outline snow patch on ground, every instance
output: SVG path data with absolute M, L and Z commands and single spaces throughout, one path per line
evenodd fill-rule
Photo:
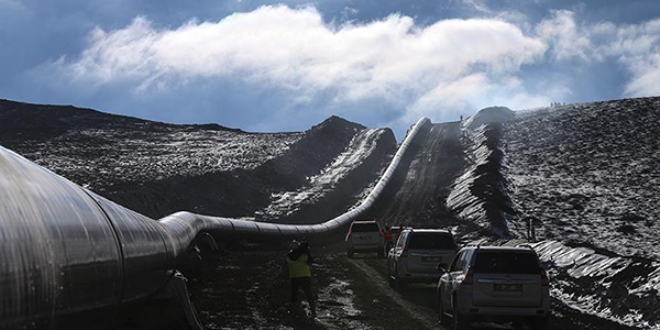
M 273 194 L 271 198 L 272 202 L 267 208 L 260 212 L 262 217 L 272 219 L 289 216 L 299 210 L 301 205 L 306 204 L 314 204 L 321 200 L 328 191 L 332 191 L 337 185 L 341 181 L 350 173 L 359 166 L 373 153 L 376 148 L 376 142 L 385 131 L 381 129 L 365 129 L 354 136 L 350 143 L 340 155 L 317 175 L 308 178 L 307 184 L 303 187 L 294 191 L 286 191 Z
M 458 179 L 447 203 L 464 218 L 475 222 L 482 228 L 487 228 L 494 218 L 487 213 L 492 198 L 478 196 L 489 189 L 511 197 L 502 209 L 511 237 L 526 237 L 526 227 L 521 220 L 526 216 L 533 216 L 542 221 L 536 236 L 545 241 L 533 244 L 552 277 L 552 295 L 569 306 L 594 315 L 643 329 L 660 329 L 660 245 L 656 236 L 659 230 L 660 180 L 660 98 L 647 98 L 575 105 L 518 112 L 511 118 L 494 118 L 504 125 L 502 139 L 488 140 L 484 130 L 489 124 L 479 127 L 473 132 L 466 130 L 467 156 L 473 163 L 463 176 Z M 477 183 L 487 172 L 477 170 L 480 166 L 487 167 L 499 150 L 504 156 L 500 167 L 491 166 L 490 172 L 497 171 L 504 176 L 486 189 Z M 477 115 L 463 126 L 470 127 L 488 122 L 489 118 Z
M 502 151 L 498 148 L 499 138 L 499 126 L 495 124 L 486 124 L 479 127 L 474 131 L 463 129 L 463 143 L 468 145 L 465 156 L 470 164 L 462 175 L 455 182 L 452 190 L 447 199 L 447 207 L 457 213 L 459 217 L 476 224 L 481 228 L 489 231 L 501 237 L 505 237 L 509 235 L 507 223 L 512 216 L 511 203 L 508 196 L 507 184 L 502 174 L 501 164 L 502 158 Z
M 255 134 L 233 131 L 190 129 L 185 126 L 172 125 L 158 130 L 133 130 L 129 128 L 89 129 L 78 131 L 70 131 L 52 140 L 30 144 L 24 150 L 19 146 L 14 148 L 29 159 L 75 181 L 79 178 L 91 178 L 90 182 L 80 182 L 92 189 L 105 182 L 112 181 L 120 172 L 124 181 L 151 181 L 176 176 L 194 176 L 212 172 L 228 171 L 240 169 L 251 170 L 274 158 L 286 153 L 290 146 L 302 137 L 302 133 L 275 133 Z
M 538 253 L 541 259 L 549 268 L 549 273 L 552 279 L 552 296 L 559 299 L 569 306 L 585 313 L 614 320 L 632 326 L 649 329 L 660 329 L 660 301 L 658 301 L 658 293 L 660 289 L 660 263 L 639 259 L 613 255 L 606 255 L 598 253 L 593 249 L 582 247 L 570 247 L 558 241 L 544 241 L 532 245 Z
M 505 124 L 502 144 L 506 152 L 505 163 L 514 206 L 520 217 L 512 219 L 510 230 L 519 237 L 524 237 L 524 227 L 520 218 L 530 215 L 540 219 L 542 225 L 537 228 L 537 236 L 545 241 L 535 245 L 544 261 L 548 263 L 554 278 L 553 295 L 569 305 L 582 311 L 644 329 L 660 329 L 660 245 L 658 239 L 660 211 L 660 139 L 660 98 L 643 98 L 581 104 L 516 113 L 516 117 Z

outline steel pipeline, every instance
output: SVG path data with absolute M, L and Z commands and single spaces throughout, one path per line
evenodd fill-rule
M 179 212 L 156 221 L 118 205 L 51 172 L 0 146 L 0 329 L 57 329 L 65 317 L 91 311 L 104 311 L 104 315 L 113 315 L 123 305 L 141 301 L 156 293 L 164 287 L 181 261 L 190 250 L 196 239 L 205 232 L 221 232 L 260 237 L 285 236 L 317 236 L 339 231 L 371 206 L 388 183 L 405 152 L 420 130 L 429 129 L 430 121 L 423 117 L 412 127 L 387 169 L 371 192 L 359 206 L 333 219 L 314 225 L 290 225 L 244 221 Z

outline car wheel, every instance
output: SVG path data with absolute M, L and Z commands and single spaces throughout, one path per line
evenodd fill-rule
M 440 324 L 444 326 L 448 326 L 450 325 L 450 321 L 449 317 L 445 314 L 445 310 L 442 301 L 442 293 L 443 292 L 439 291 L 438 298 L 438 311 L 439 315 L 438 316 Z
M 391 288 L 395 288 L 395 282 L 391 269 L 390 259 L 388 259 L 387 262 L 387 269 L 388 281 Z
M 398 270 L 396 266 L 395 265 L 394 281 L 396 290 L 400 290 L 404 288 L 406 284 L 404 280 L 398 276 Z
M 454 300 L 453 317 L 453 329 L 458 330 L 467 330 L 471 329 L 471 326 L 468 318 L 460 313 L 458 309 L 458 304 L 456 300 Z

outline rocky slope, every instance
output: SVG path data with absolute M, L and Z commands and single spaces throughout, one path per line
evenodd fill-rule
M 660 159 L 659 145 L 660 97 L 571 105 L 555 108 L 513 112 L 502 107 L 485 110 L 461 123 L 432 124 L 406 158 L 374 210 L 366 214 L 383 222 L 451 228 L 464 241 L 485 240 L 497 244 L 516 244 L 527 241 L 522 217 L 530 215 L 540 219 L 539 242 L 532 243 L 551 272 L 553 296 L 565 306 L 642 329 L 660 329 L 660 272 L 658 234 Z M 0 101 L 0 143 L 52 170 L 111 199 L 154 218 L 180 210 L 261 221 L 308 223 L 324 221 L 352 207 L 374 183 L 396 149 L 396 142 L 390 129 L 369 129 L 334 116 L 305 132 L 256 134 L 214 125 L 171 125 L 74 108 Z M 213 293 L 201 286 L 197 295 L 211 295 L 201 314 L 214 315 Z M 323 280 L 340 285 L 349 280 L 335 274 Z M 328 310 L 343 295 L 329 293 Z M 286 295 L 286 288 L 265 286 L 276 295 Z M 262 268 L 260 264 L 240 266 L 247 272 Z M 230 318 L 225 324 L 235 326 L 244 320 Z M 223 272 L 210 269 L 210 279 Z M 332 317 L 342 319 L 341 308 Z M 316 328 L 334 328 L 317 324 Z
M 366 131 L 364 126 L 333 117 L 305 132 L 279 133 L 249 133 L 216 125 L 176 125 L 148 121 L 67 106 L 36 105 L 0 100 L 0 144 L 73 181 L 121 204 L 153 218 L 158 218 L 180 210 L 236 218 L 265 218 L 282 222 L 317 222 L 332 214 L 346 210 L 376 177 L 397 145 L 392 132 L 388 129 Z M 352 151 L 361 153 L 354 165 L 336 174 L 333 185 L 326 187 L 325 191 L 337 191 L 340 195 L 317 198 L 317 202 L 325 201 L 326 209 L 320 216 L 311 217 L 309 212 L 268 212 L 273 197 L 282 205 L 281 195 L 310 186 L 316 176 L 332 167 L 338 157 L 347 157 Z M 370 138 L 369 150 L 359 149 L 356 145 Z M 258 215 L 268 213 L 268 217 Z
M 609 317 L 642 328 L 660 329 L 660 271 L 658 238 L 660 213 L 660 139 L 660 98 L 641 98 L 573 105 L 517 113 L 515 118 L 506 124 L 502 144 L 506 154 L 507 175 L 514 207 L 520 216 L 509 223 L 508 228 L 522 237 L 524 227 L 519 221 L 520 217 L 530 215 L 541 220 L 538 249 L 557 273 L 556 295 L 578 308 Z
M 515 244 L 528 239 L 523 219 L 529 215 L 539 220 L 536 226 L 538 243 L 533 244 L 553 276 L 553 296 L 574 308 L 640 328 L 660 329 L 660 265 L 658 258 L 660 247 L 657 241 L 659 212 L 660 147 L 658 137 L 660 118 L 660 98 L 641 98 L 582 104 L 515 112 L 505 111 L 500 108 L 485 109 L 466 122 L 467 135 L 473 140 L 468 152 L 475 161 L 456 182 L 447 206 L 482 229 L 475 233 L 462 233 L 471 240 L 486 240 L 495 244 Z

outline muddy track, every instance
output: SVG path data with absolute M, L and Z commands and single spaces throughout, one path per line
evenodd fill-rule
M 315 251 L 317 262 L 313 268 L 313 283 L 318 303 L 318 316 L 315 320 L 308 317 L 308 310 L 304 302 L 301 309 L 288 312 L 289 287 L 283 262 L 284 252 L 228 252 L 207 256 L 189 282 L 192 300 L 206 329 L 309 329 L 313 330 L 370 329 L 444 329 L 437 321 L 435 301 L 435 286 L 431 284 L 409 285 L 398 291 L 389 286 L 385 260 L 369 254 L 357 254 L 354 259 L 348 259 L 340 249 Z M 629 330 L 634 329 L 597 317 L 583 314 L 553 300 L 550 329 L 575 330 Z M 475 330 L 513 329 L 511 325 L 498 325 L 486 323 L 475 323 Z M 133 330 L 144 330 L 141 328 L 129 328 Z
M 409 317 L 418 321 L 424 327 L 417 327 L 413 329 L 445 329 L 437 323 L 438 317 L 436 311 L 436 293 L 434 284 L 424 284 L 410 285 L 398 291 L 391 289 L 388 284 L 386 260 L 374 258 L 347 259 L 347 261 L 358 271 L 355 275 L 362 276 L 369 281 L 369 285 L 372 289 L 380 290 L 383 297 L 390 299 L 390 303 L 400 306 L 401 313 L 405 313 Z M 550 318 L 550 329 L 575 330 L 630 330 L 636 329 L 591 315 L 584 314 L 563 304 L 558 299 L 552 299 L 552 314 Z M 474 328 L 483 330 L 506 329 L 513 329 L 512 324 L 501 325 L 486 323 L 475 323 Z
M 452 123 L 432 124 L 428 132 L 421 133 L 416 144 L 404 158 L 400 167 L 395 175 L 396 179 L 387 186 L 381 197 L 368 213 L 367 217 L 378 219 L 381 223 L 400 224 L 435 227 L 448 225 L 452 222 L 453 214 L 446 207 L 446 199 L 456 176 L 460 175 L 464 166 L 463 149 L 461 142 L 461 125 L 457 121 Z

